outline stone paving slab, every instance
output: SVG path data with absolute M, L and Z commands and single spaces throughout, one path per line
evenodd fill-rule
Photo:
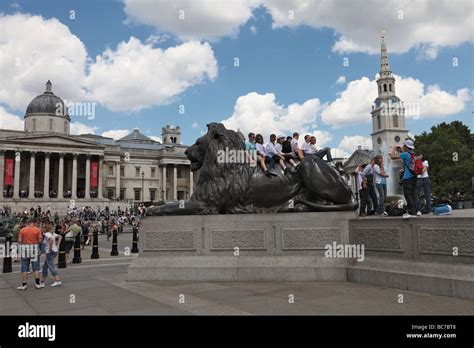
M 212 282 L 172 281 L 126 282 L 126 269 L 131 260 L 120 255 L 120 259 L 92 260 L 77 265 L 71 264 L 68 268 L 59 270 L 63 286 L 55 288 L 34 289 L 34 279 L 29 275 L 28 290 L 24 291 L 15 290 L 21 280 L 18 272 L 0 275 L 0 315 L 171 315 L 250 315 L 254 314 L 267 315 L 399 315 L 474 315 L 474 301 L 425 294 L 395 289 L 345 282 Z M 398 294 L 404 294 L 404 304 L 398 303 Z M 290 293 L 294 296 L 294 303 L 288 303 Z M 180 295 L 185 295 L 185 303 L 179 303 Z M 76 303 L 69 302 L 72 293 L 75 297 Z

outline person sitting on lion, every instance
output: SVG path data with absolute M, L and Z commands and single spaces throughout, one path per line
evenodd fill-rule
M 333 211 L 356 210 L 358 205 L 351 190 L 338 172 L 332 168 L 323 160 L 316 156 L 311 156 L 303 159 L 299 165 L 298 169 L 284 174 L 279 173 L 270 178 L 259 168 L 246 163 L 238 163 L 234 161 L 223 162 L 218 160 L 218 154 L 226 149 L 236 151 L 245 151 L 245 144 L 237 132 L 226 129 L 222 123 L 210 123 L 206 134 L 196 140 L 195 144 L 189 147 L 185 152 L 190 162 L 190 170 L 195 171 L 199 170 L 198 180 L 191 198 L 183 202 L 176 202 L 150 207 L 147 211 L 147 215 L 231 214 L 240 213 L 273 212 L 304 211 Z

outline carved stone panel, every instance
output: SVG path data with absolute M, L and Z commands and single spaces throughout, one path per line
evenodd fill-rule
M 355 227 L 350 233 L 350 242 L 353 244 L 364 244 L 365 250 L 382 251 L 402 251 L 401 243 L 400 228 L 389 228 L 367 227 Z
M 237 247 L 242 250 L 248 249 L 255 250 L 259 250 L 266 249 L 266 236 L 265 229 L 220 230 L 214 229 L 210 231 L 210 250 L 228 250 Z
M 196 230 L 159 230 L 161 231 L 146 232 L 145 237 L 144 250 L 152 251 L 167 250 L 196 250 Z
M 282 228 L 281 234 L 282 242 L 282 250 L 317 250 L 324 249 L 325 245 L 331 244 L 335 241 L 340 244 L 341 238 L 341 228 L 315 228 L 308 227 L 304 228 Z
M 469 256 L 474 254 L 474 228 L 464 227 L 447 227 L 427 228 L 423 227 L 419 229 L 418 237 L 421 253 L 432 254 L 438 254 L 440 253 L 453 255 L 453 248 L 456 247 L 459 255 L 465 255 Z

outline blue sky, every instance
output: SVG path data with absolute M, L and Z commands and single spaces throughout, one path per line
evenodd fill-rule
M 116 53 L 119 44 L 135 36 L 142 46 L 151 35 L 162 37 L 160 41 L 153 44 L 151 49 L 162 50 L 172 49 L 192 40 L 202 45 L 208 42 L 217 69 L 215 76 L 206 68 L 185 88 L 161 101 L 153 103 L 153 87 L 146 105 L 141 105 L 138 111 L 122 106 L 114 112 L 112 97 L 101 97 L 89 83 L 82 88 L 95 92 L 88 99 L 97 101 L 96 117 L 92 120 L 78 116 L 72 119 L 98 134 L 112 130 L 130 130 L 137 126 L 147 135 L 159 136 L 163 125 L 179 125 L 182 130 L 182 143 L 191 144 L 204 130 L 208 122 L 227 120 L 233 116 L 236 125 L 243 130 L 251 129 L 266 134 L 273 131 L 288 134 L 292 131 L 317 132 L 324 144 L 348 153 L 361 139 L 369 137 L 371 130 L 370 117 L 371 99 L 367 99 L 367 86 L 363 87 L 362 78 L 374 79 L 380 65 L 380 25 L 364 29 L 367 34 L 356 34 L 351 38 L 350 17 L 329 19 L 327 23 L 314 23 L 302 18 L 301 23 L 288 25 L 275 19 L 277 11 L 285 12 L 288 8 L 280 9 L 264 5 L 251 7 L 251 16 L 228 24 L 233 27 L 233 34 L 222 33 L 224 24 L 216 23 L 216 38 L 205 34 L 190 38 L 166 18 L 162 20 L 159 14 L 152 18 L 145 18 L 147 8 L 140 9 L 140 0 L 136 0 L 135 11 L 127 10 L 123 1 L 61 0 L 19 1 L 2 1 L 0 8 L 3 17 L 24 15 L 41 16 L 43 21 L 55 18 L 83 43 L 87 58 L 77 73 L 87 76 L 98 55 L 102 55 L 107 48 Z M 425 42 L 417 36 L 411 44 L 400 38 L 418 30 L 415 23 L 401 23 L 394 25 L 390 20 L 386 28 L 386 40 L 389 52 L 389 61 L 393 73 L 408 81 L 404 84 L 397 82 L 397 95 L 411 95 L 411 88 L 419 94 L 413 97 L 424 105 L 433 99 L 442 104 L 423 107 L 420 118 L 407 118 L 407 125 L 411 134 L 417 134 L 442 121 L 461 120 L 472 128 L 473 53 L 472 30 L 468 39 L 451 40 L 447 29 L 445 41 L 436 42 L 428 35 Z M 2 93 L 0 85 L 0 105 L 6 114 L 23 116 L 27 103 Z M 63 98 L 75 100 L 75 92 L 64 84 L 74 84 L 76 79 L 72 73 L 70 80 L 66 77 L 57 83 L 52 79 L 54 92 Z M 17 81 L 16 76 L 9 72 L 13 87 L 23 82 L 25 101 L 35 89 L 38 95 L 44 90 L 44 81 Z M 136 86 L 124 87 L 127 83 L 118 76 L 113 79 L 115 83 L 100 82 L 107 90 L 123 85 L 123 94 L 132 95 L 142 93 Z M 281 114 L 271 122 L 264 121 L 265 129 L 256 129 L 251 127 L 262 127 L 262 123 L 251 123 L 260 117 L 257 111 L 268 110 L 270 114 L 279 105 Z M 309 114 L 297 118 L 286 108 L 291 104 L 303 105 L 307 100 L 318 100 L 300 111 Z M 334 48 L 337 41 L 342 38 L 353 41 L 356 47 L 340 51 Z M 137 79 L 154 74 L 152 63 L 133 75 Z M 358 104 L 340 120 L 333 116 L 344 111 L 343 103 Z M 241 98 L 241 105 L 248 113 L 233 112 L 238 98 L 253 92 L 252 98 Z M 451 6 L 469 6 L 462 13 L 472 18 L 472 4 L 462 2 L 451 2 Z M 201 19 L 212 32 L 212 15 Z M 35 31 L 26 34 L 23 51 L 29 40 L 35 40 Z M 173 6 L 171 1 L 161 1 L 157 10 Z M 274 104 L 261 96 L 268 93 L 274 94 Z M 430 85 L 437 85 L 438 95 L 430 95 Z M 9 38 L 0 38 L 0 59 L 2 46 Z M 185 105 L 185 114 L 179 114 L 179 105 Z M 345 77 L 345 83 L 335 83 L 341 75 Z M 428 18 L 414 21 L 421 24 L 430 22 Z M 54 55 L 50 45 L 45 44 L 49 55 Z M 349 58 L 349 66 L 343 66 L 343 58 Z M 239 67 L 233 67 L 236 56 L 239 60 Z M 70 10 L 75 11 L 75 19 L 70 19 Z M 96 79 L 107 79 L 107 74 L 101 74 Z M 360 20 L 354 12 L 354 26 Z M 454 22 L 452 18 L 445 18 L 447 25 Z M 453 58 L 457 58 L 458 66 L 453 67 Z M 442 107 L 443 111 L 438 115 L 436 111 Z M 458 16 L 453 12 L 445 16 Z M 33 71 L 41 66 L 31 66 Z M 27 16 L 18 20 L 28 21 Z M 59 72 L 52 69 L 52 76 Z M 386 10 L 374 8 L 374 12 Z

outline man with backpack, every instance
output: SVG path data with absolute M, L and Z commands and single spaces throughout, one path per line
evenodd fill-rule
M 417 175 L 422 175 L 423 167 L 422 156 L 416 153 L 414 144 L 412 140 L 406 140 L 403 146 L 403 151 L 399 154 L 396 146 L 393 147 L 390 156 L 392 160 L 402 159 L 404 166 L 404 172 L 402 182 L 403 190 L 407 205 L 407 212 L 402 216 L 405 218 L 415 217 L 418 215 L 416 210 L 417 204 Z

